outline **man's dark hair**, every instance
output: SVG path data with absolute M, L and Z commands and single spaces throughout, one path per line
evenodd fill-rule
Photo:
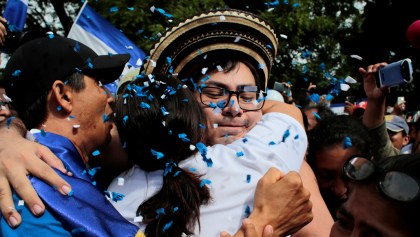
M 48 95 L 52 90 L 48 90 L 40 97 L 35 101 L 33 103 L 26 111 L 17 111 L 20 117 L 25 125 L 27 129 L 37 128 L 41 126 L 44 121 L 46 120 L 48 112 L 48 105 L 47 103 Z M 84 75 L 80 73 L 75 72 L 63 80 L 70 87 L 77 92 L 85 88 Z

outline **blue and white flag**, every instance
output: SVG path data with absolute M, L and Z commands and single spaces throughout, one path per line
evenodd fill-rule
M 90 7 L 88 6 L 86 1 L 83 6 L 72 27 L 67 37 L 78 41 L 86 45 L 94 50 L 99 55 L 110 54 L 108 53 L 116 54 L 127 53 L 131 55 L 129 63 L 131 66 L 140 67 L 146 54 L 140 49 L 119 30 Z
M 28 4 L 28 0 L 8 0 L 7 2 L 3 13 L 3 17 L 7 20 L 9 25 L 9 29 L 13 31 L 23 31 L 26 20 Z

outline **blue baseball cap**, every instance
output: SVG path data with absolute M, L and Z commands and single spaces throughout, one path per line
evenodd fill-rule
M 405 120 L 401 117 L 396 115 L 386 115 L 385 118 L 386 125 L 387 129 L 393 132 L 399 132 L 404 131 L 408 136 L 409 132 L 409 129 L 408 125 Z

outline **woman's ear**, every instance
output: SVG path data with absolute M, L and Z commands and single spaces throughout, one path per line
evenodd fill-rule
M 51 93 L 52 98 L 56 100 L 57 105 L 60 106 L 61 110 L 66 111 L 64 112 L 70 113 L 72 112 L 73 98 L 73 93 L 74 93 L 71 87 L 67 86 L 63 81 L 57 80 L 53 83 L 52 90 L 52 95 Z

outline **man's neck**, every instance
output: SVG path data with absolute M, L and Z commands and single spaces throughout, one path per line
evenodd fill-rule
M 79 133 L 74 131 L 76 128 L 72 127 L 77 124 L 71 120 L 58 120 L 60 119 L 54 120 L 48 120 L 41 126 L 42 127 L 37 128 L 46 132 L 54 133 L 65 137 L 71 141 L 77 150 L 86 165 L 88 165 L 89 155 L 93 149 L 88 147 L 86 141 L 84 141 L 83 136 Z

